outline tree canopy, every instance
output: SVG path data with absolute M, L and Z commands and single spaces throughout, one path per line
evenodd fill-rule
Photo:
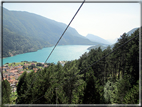
M 24 72 L 21 76 L 17 87 L 17 91 L 18 95 L 17 102 L 19 104 L 72 104 L 139 104 L 139 89 L 138 91 L 139 84 L 139 38 L 138 36 L 128 43 L 123 46 L 113 53 L 91 66 L 87 69 L 86 68 L 91 64 L 97 61 L 104 56 L 111 52 L 124 43 L 139 34 L 139 28 L 131 36 L 127 36 L 125 32 L 111 50 L 110 46 L 103 50 L 100 47 L 95 49 L 91 49 L 88 53 L 84 53 L 78 60 L 71 61 L 67 63 L 63 66 L 59 63 L 56 65 L 52 64 L 43 70 L 39 70 L 37 73 L 32 72 L 28 73 Z M 85 69 L 86 69 L 83 73 L 80 73 Z

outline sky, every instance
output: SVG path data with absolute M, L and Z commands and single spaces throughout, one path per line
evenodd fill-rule
M 107 40 L 112 40 L 116 38 L 119 38 L 124 32 L 128 33 L 127 32 L 134 28 L 139 27 L 140 27 L 140 18 L 141 20 L 140 13 L 140 3 L 84 3 L 82 7 L 75 18 L 74 19 L 70 26 L 76 29 L 81 36 L 85 36 L 88 34 L 93 34 L 98 36 Z M 82 3 L 38 3 L 34 2 L 36 3 L 3 3 L 3 7 L 9 10 L 21 11 L 25 11 L 37 14 L 53 20 L 67 24 L 68 24 L 77 10 L 81 4 Z

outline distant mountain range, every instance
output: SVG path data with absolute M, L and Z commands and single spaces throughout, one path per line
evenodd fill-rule
M 63 23 L 52 20 L 36 14 L 23 11 L 10 11 L 4 8 L 3 9 L 3 33 L 2 37 L 3 41 L 3 48 L 2 53 L 3 57 L 7 57 L 28 52 L 37 51 L 37 50 L 42 48 L 51 46 L 55 45 L 58 40 L 65 29 L 67 25 Z M 74 28 L 70 27 L 69 27 L 60 41 L 58 45 L 101 45 L 106 46 L 103 44 L 110 44 L 107 40 L 91 34 L 89 34 L 85 37 L 79 34 Z M 135 28 L 133 31 L 129 32 L 129 34 L 135 30 Z
M 89 34 L 85 37 L 87 38 L 91 41 L 94 42 L 99 42 L 103 44 L 110 44 L 108 41 L 98 36 L 91 34 Z
M 126 33 L 128 36 L 132 36 L 130 35 L 132 34 L 139 28 L 134 28 L 132 29 Z M 117 40 L 121 37 L 117 38 L 115 44 L 117 41 Z
M 94 49 L 100 47 L 102 50 L 106 49 L 108 45 L 107 45 L 97 44 L 99 45 L 92 46 L 87 49 L 89 50 Z M 131 34 L 132 34 L 139 28 L 133 28 L 133 29 L 127 32 L 126 34 L 129 36 L 131 36 Z M 115 44 L 119 38 L 114 40 L 116 41 L 116 42 L 112 41 L 115 42 L 109 46 L 112 48 L 114 47 L 114 43 Z M 90 40 L 92 36 L 92 40 L 94 36 L 95 37 L 97 37 L 93 35 L 91 35 Z M 104 42 L 105 42 L 105 41 L 104 40 Z
M 127 32 L 127 35 L 131 36 L 131 34 L 135 32 L 138 28 L 133 28 L 133 29 Z M 110 39 L 106 41 L 108 41 L 112 44 L 116 43 L 118 39 L 119 38 L 114 38 L 116 39 Z
M 3 57 L 13 56 L 14 55 L 23 53 L 28 52 L 35 51 L 42 48 L 52 46 L 57 42 L 67 25 L 63 23 L 57 22 L 53 20 L 43 17 L 39 15 L 23 11 L 10 11 L 4 8 L 3 9 Z M 58 45 L 94 45 L 98 44 L 98 40 L 97 42 L 93 42 L 81 35 L 73 28 L 71 27 L 70 26 L 60 41 Z

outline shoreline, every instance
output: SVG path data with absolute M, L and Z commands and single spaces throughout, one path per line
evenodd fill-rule
M 23 53 L 13 55 L 13 54 L 10 56 L 9 57 L 11 57 L 22 54 L 33 52 L 38 52 L 36 51 L 40 50 L 44 48 L 49 48 L 47 47 L 44 47 L 35 51 L 31 51 Z M 8 57 L 3 57 L 3 59 L 8 58 Z M 53 46 L 48 46 L 51 47 Z
M 60 59 L 60 58 L 56 60 L 54 60 L 52 61 L 51 59 L 50 63 L 54 63 L 57 64 L 58 62 L 59 61 L 64 62 L 64 60 L 69 61 L 75 59 L 77 59 L 83 54 L 85 53 L 83 52 L 88 52 L 87 48 L 93 45 L 58 45 L 58 46 L 63 48 L 61 49 L 66 49 L 66 46 L 69 46 L 71 48 L 67 50 L 71 50 L 73 46 L 75 49 L 75 50 L 81 47 L 82 47 L 81 52 L 81 54 L 80 51 L 79 52 L 80 54 L 79 55 L 79 57 L 77 53 L 77 58 L 76 57 L 71 59 L 72 58 L 68 58 L 68 57 L 65 59 Z M 31 61 L 36 61 L 37 60 L 38 63 L 38 61 L 45 62 L 42 60 L 38 60 L 38 58 L 36 59 L 31 58 L 30 57 L 25 59 L 25 58 L 20 57 L 20 55 L 23 56 L 22 54 L 17 54 L 17 55 L 18 56 L 14 55 L 16 57 L 9 56 L 11 57 L 3 57 L 3 59 L 2 66 L 6 64 L 7 63 L 11 63 L 15 62 L 16 63 L 17 62 L 26 61 L 33 62 Z M 46 49 L 48 50 L 48 48 L 52 49 L 54 47 L 52 46 L 48 47 L 41 48 L 43 49 L 41 50 Z M 24 54 L 29 53 L 33 54 L 35 53 L 27 52 L 26 53 L 22 53 Z M 35 52 L 39 51 L 42 49 L 38 49 L 40 50 L 34 51 Z M 50 49 L 48 52 L 50 53 Z M 19 59 L 14 59 L 17 58 Z M 70 53 L 69 54 L 70 56 Z M 62 56 L 63 58 L 63 55 Z M 66 58 L 66 55 L 65 56 Z
M 45 48 L 49 48 L 48 47 L 44 47 L 35 51 L 28 51 L 30 52 L 20 53 L 23 54 L 33 52 L 37 52 L 37 51 Z M 3 57 L 0 59 L 3 59 L 11 57 L 18 55 L 19 55 L 21 54 L 17 54 L 7 57 Z M 66 45 L 56 45 L 59 46 L 68 46 Z M 53 47 L 54 45 L 53 46 L 49 46 L 49 47 Z M 93 45 L 88 45 L 91 46 L 95 46 Z M 72 46 L 74 46 L 73 44 Z
M 3 65 L 1 66 L 4 66 L 6 64 L 10 65 L 8 64 L 14 64 L 15 63 L 15 65 L 25 63 L 31 63 L 29 64 L 33 63 L 37 63 L 35 64 L 39 63 L 49 65 L 47 64 L 51 64 L 53 63 L 47 63 L 34 61 L 23 61 L 19 62 L 14 62 L 10 63 L 6 63 Z M 54 63 L 56 66 L 58 62 L 59 62 L 59 63 L 64 65 L 66 63 L 70 61 L 59 61 L 56 63 Z

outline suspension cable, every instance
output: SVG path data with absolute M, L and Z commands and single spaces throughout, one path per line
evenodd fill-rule
M 85 0 L 84 0 L 80 6 L 71 20 L 64 31 L 61 36 L 52 50 L 45 62 L 46 63 L 49 58 L 54 50 L 61 39 L 70 25 L 79 11 L 85 2 Z M 26 96 L 28 92 L 31 88 L 34 82 L 35 81 L 38 74 L 37 74 L 34 80 L 26 92 L 24 96 Z M 38 73 L 39 73 L 39 72 L 38 71 Z
M 86 70 L 89 68 L 103 59 L 117 50 L 131 41 L 137 37 L 139 35 L 136 35 L 136 36 L 132 38 L 126 42 L 115 49 L 111 52 L 106 55 L 98 60 L 99 61 L 96 61 L 89 66 L 87 67 L 83 70 L 75 75 L 70 79 L 69 79 L 65 82 L 69 81 L 78 75 L 83 74 L 87 72 Z M 40 99 L 46 95 L 44 95 L 40 97 L 32 102 L 32 103 Z M 58 88 L 65 83 L 61 83 L 63 84 L 59 84 L 57 88 Z

